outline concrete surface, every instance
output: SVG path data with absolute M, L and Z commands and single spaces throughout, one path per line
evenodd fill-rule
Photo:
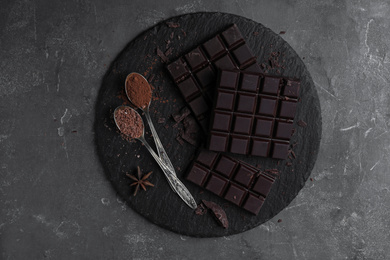
M 0 259 L 248 259 L 388 259 L 390 236 L 390 176 L 388 172 L 390 149 L 389 121 L 390 117 L 390 30 L 390 3 L 386 1 L 314 1 L 310 0 L 246 1 L 188 1 L 170 0 L 166 2 L 149 1 L 97 1 L 1 0 L 0 14 Z M 130 209 L 118 198 L 104 174 L 95 152 L 93 126 L 95 102 L 102 78 L 109 65 L 129 41 L 145 29 L 164 19 L 180 14 L 198 11 L 219 11 L 242 15 L 263 24 L 276 32 L 287 31 L 282 36 L 304 60 L 317 86 L 321 102 L 323 119 L 323 137 L 318 161 L 312 173 L 312 178 L 291 205 L 269 222 L 242 234 L 221 238 L 199 239 L 177 235 L 151 224 Z

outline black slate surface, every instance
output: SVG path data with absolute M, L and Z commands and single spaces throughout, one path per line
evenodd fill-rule
M 280 37 L 262 25 L 248 19 L 235 15 L 219 13 L 195 13 L 172 18 L 167 21 L 180 24 L 177 28 L 169 27 L 165 21 L 160 23 L 146 31 L 128 44 L 112 64 L 104 77 L 96 106 L 95 131 L 95 140 L 100 160 L 110 181 L 118 194 L 124 198 L 129 206 L 155 224 L 181 234 L 201 237 L 224 236 L 242 232 L 265 222 L 282 210 L 293 200 L 308 178 L 316 160 L 321 136 L 321 118 L 319 100 L 312 80 L 304 64 L 291 47 Z M 181 126 L 174 128 L 174 121 L 170 118 L 171 114 L 180 110 L 185 104 L 174 84 L 169 77 L 161 60 L 156 54 L 157 46 L 164 52 L 172 46 L 172 54 L 167 56 L 171 61 L 228 27 L 233 23 L 237 24 L 246 40 L 257 56 L 259 64 L 266 63 L 272 52 L 281 52 L 280 57 L 285 69 L 279 68 L 282 76 L 301 78 L 301 102 L 298 108 L 295 123 L 296 130 L 291 142 L 298 144 L 294 147 L 295 159 L 289 160 L 292 166 L 286 166 L 286 162 L 264 158 L 238 156 L 234 157 L 255 165 L 260 165 L 263 170 L 277 168 L 281 173 L 259 214 L 255 216 L 201 189 L 184 179 L 187 169 L 196 153 L 197 147 L 188 144 L 180 145 L 175 139 Z M 155 99 L 151 106 L 152 118 L 159 136 L 177 171 L 178 176 L 193 194 L 198 203 L 202 199 L 211 200 L 221 205 L 225 210 L 229 219 L 229 228 L 225 230 L 219 226 L 209 214 L 199 216 L 182 202 L 178 196 L 171 191 L 158 165 L 139 142 L 127 143 L 117 132 L 111 114 L 117 106 L 128 103 L 124 96 L 124 81 L 127 74 L 134 71 L 139 72 L 149 78 L 154 88 Z M 138 164 L 144 172 L 153 171 L 150 180 L 156 186 L 146 191 L 141 191 L 136 197 L 132 196 L 133 187 L 129 187 L 131 180 L 125 176 L 125 172 L 134 173 Z M 305 127 L 296 126 L 299 119 L 309 124 Z M 165 118 L 165 123 L 157 124 L 158 118 Z M 268 73 L 279 75 L 275 68 Z M 153 144 L 149 133 L 146 138 Z

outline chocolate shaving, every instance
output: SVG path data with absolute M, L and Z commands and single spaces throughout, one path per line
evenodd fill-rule
M 280 31 L 279 34 L 285 34 L 287 32 L 285 31 Z
M 226 229 L 227 227 L 228 229 L 228 221 L 227 216 L 225 212 L 220 206 L 215 203 L 210 201 L 202 200 L 202 202 L 206 207 L 212 211 L 219 224 Z
M 172 54 L 172 52 L 173 48 L 171 47 L 165 52 L 165 56 L 168 56 Z
M 161 50 L 157 47 L 157 55 L 162 59 L 163 63 L 168 63 L 169 61 L 169 60 Z
M 185 107 L 182 108 L 179 112 L 172 114 L 172 116 L 175 121 L 175 122 L 179 123 L 180 122 L 190 114 L 192 112 L 188 109 L 189 108 L 185 106 Z
M 176 138 L 177 142 L 178 141 L 180 145 L 184 145 L 184 141 L 180 135 L 179 134 Z
M 302 127 L 306 127 L 307 125 L 308 124 L 304 121 L 303 120 L 299 120 L 297 124 Z
M 167 26 L 170 28 L 176 28 L 180 27 L 180 24 L 178 23 L 170 22 L 166 22 Z

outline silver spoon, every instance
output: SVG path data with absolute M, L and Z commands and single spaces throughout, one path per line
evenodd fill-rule
M 114 120 L 116 125 L 121 132 L 126 135 L 130 137 L 138 140 L 142 142 L 147 149 L 159 165 L 168 181 L 171 187 L 187 205 L 193 209 L 197 209 L 197 204 L 191 194 L 181 181 L 177 177 L 161 159 L 154 151 L 147 142 L 144 137 L 144 126 L 143 121 L 140 115 L 132 108 L 128 106 L 120 106 L 115 109 L 114 114 Z M 117 116 L 122 109 L 129 109 L 129 111 L 135 115 L 137 123 L 142 126 L 142 133 L 136 133 L 136 135 L 130 136 L 123 131 L 125 130 L 120 128 L 120 125 L 117 121 Z
M 172 164 L 161 142 L 155 129 L 152 121 L 150 116 L 149 109 L 151 102 L 151 98 L 147 106 L 143 107 L 137 107 L 140 108 L 144 113 L 146 118 L 153 136 L 156 146 L 158 154 L 161 159 L 176 176 L 176 173 Z M 141 75 L 141 74 L 134 72 L 129 74 L 126 78 L 125 85 L 125 91 L 128 98 L 135 106 L 136 104 L 132 101 L 130 93 L 128 93 L 128 90 L 127 85 L 129 81 L 127 80 L 133 75 L 137 75 L 141 77 L 145 82 L 151 93 L 150 85 L 146 78 Z

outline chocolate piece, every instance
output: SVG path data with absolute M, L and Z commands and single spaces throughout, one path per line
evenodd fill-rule
M 202 202 L 206 207 L 212 211 L 217 220 L 220 225 L 226 229 L 227 227 L 228 229 L 228 221 L 227 216 L 225 212 L 220 206 L 215 203 L 210 201 L 202 200 Z
M 256 58 L 245 42 L 237 26 L 233 25 L 226 30 L 210 39 L 192 50 L 167 66 L 169 72 L 184 98 L 187 101 L 201 126 L 207 133 L 210 111 L 214 97 L 218 69 L 238 70 L 238 69 L 261 73 L 262 71 L 260 67 L 256 62 Z M 238 78 L 226 78 L 225 81 L 220 83 L 226 88 L 231 88 L 237 85 Z M 237 74 L 230 74 L 234 77 Z M 197 100 L 195 105 L 193 100 Z
M 186 179 L 225 199 L 249 211 L 256 215 L 259 211 L 270 191 L 275 179 L 273 175 L 268 174 L 253 166 L 225 155 L 207 150 L 201 150 L 198 155 L 188 173 Z
M 287 151 L 291 137 L 293 133 L 293 121 L 298 103 L 299 81 L 280 77 L 263 76 L 264 74 L 235 71 L 221 70 L 219 76 L 217 83 L 217 95 L 215 101 L 210 123 L 210 130 L 208 148 L 213 151 L 229 152 L 233 153 L 257 156 L 270 157 L 277 159 L 286 159 L 288 155 Z

